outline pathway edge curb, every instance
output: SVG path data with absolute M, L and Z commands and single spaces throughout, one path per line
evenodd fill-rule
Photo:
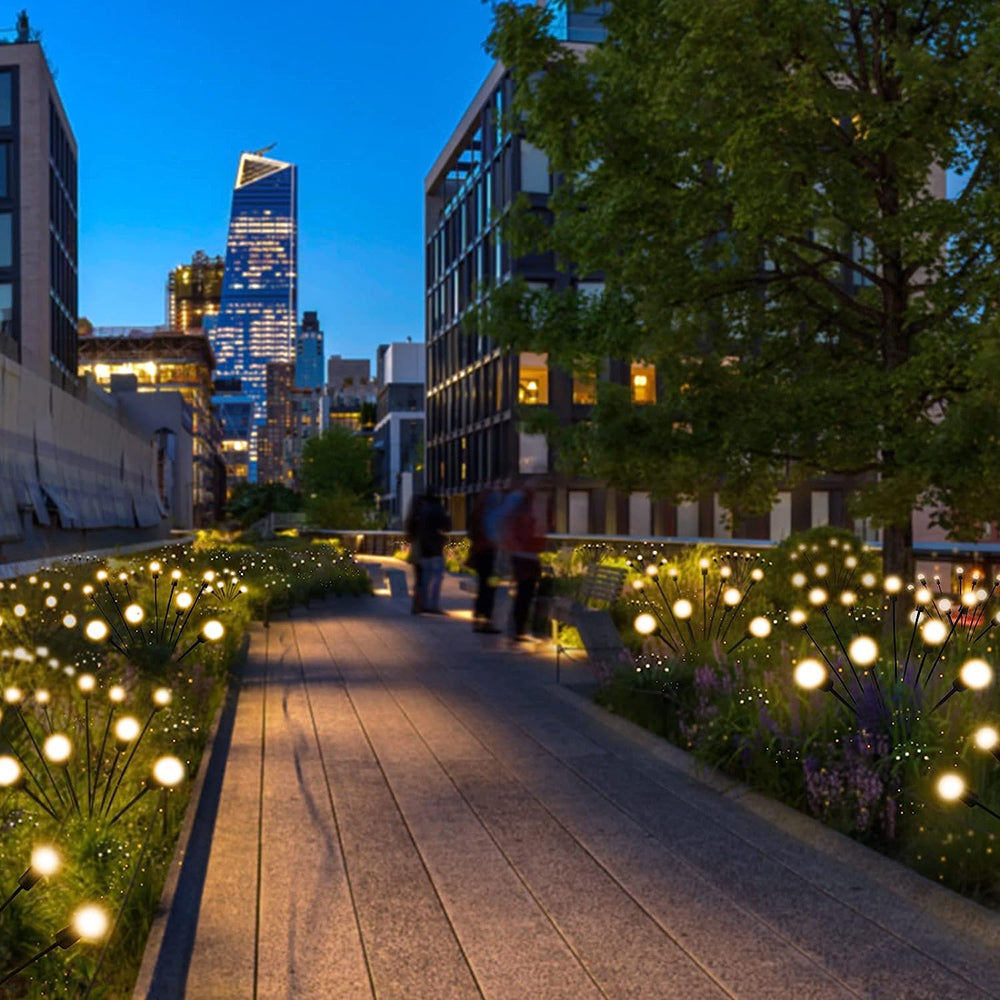
M 142 960 L 132 994 L 132 1000 L 146 1000 L 154 986 L 156 970 L 165 935 L 199 808 L 206 778 L 209 771 L 221 722 L 229 702 L 240 682 L 249 653 L 251 629 L 247 628 L 232 669 L 229 673 L 223 696 L 214 716 L 199 763 L 198 772 L 186 807 L 184 821 L 172 855 L 168 872 L 147 938 Z M 251 628 L 257 623 L 251 621 Z
M 690 753 L 623 717 L 607 711 L 583 695 L 564 686 L 550 683 L 546 686 L 557 697 L 589 715 L 601 724 L 640 745 L 658 759 L 698 783 L 737 803 L 757 817 L 788 836 L 856 870 L 914 906 L 929 913 L 952 930 L 994 951 L 1000 950 L 1000 914 L 933 881 L 895 860 L 851 839 L 788 805 L 754 790 L 697 759 Z M 841 893 L 830 890 L 838 899 Z

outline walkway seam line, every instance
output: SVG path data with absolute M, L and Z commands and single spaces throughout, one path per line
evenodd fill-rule
M 253 974 L 253 999 L 257 1000 L 258 993 L 262 877 L 262 843 L 264 800 L 264 772 L 266 760 L 266 715 L 270 668 L 270 629 L 264 628 L 264 639 L 263 680 L 261 698 L 261 728 L 260 771 L 258 795 L 257 840 L 257 861 L 255 907 L 254 953 Z
M 342 834 L 319 734 L 300 647 L 298 632 L 295 622 L 291 619 L 292 633 L 299 665 L 299 671 L 309 713 L 318 757 L 323 776 L 344 872 L 345 880 L 358 934 L 359 942 L 372 997 L 376 996 L 373 973 L 363 930 L 361 924 Z
M 406 832 L 428 880 L 428 882 L 442 912 L 478 993 L 486 1000 L 486 995 L 482 985 L 459 937 L 447 908 L 444 903 L 411 828 L 401 807 L 392 785 L 371 740 L 370 734 L 362 719 L 349 689 L 349 682 L 344 677 L 339 665 L 321 628 L 313 620 L 312 623 L 341 679 L 342 686 L 356 720 L 370 750 Z

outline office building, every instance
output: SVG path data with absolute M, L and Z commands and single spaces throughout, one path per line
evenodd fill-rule
M 298 327 L 296 340 L 295 363 L 295 385 L 300 388 L 319 389 L 324 385 L 324 337 L 315 311 L 305 311 Z
M 201 249 L 192 256 L 191 263 L 178 266 L 169 273 L 167 283 L 167 309 L 166 324 L 169 329 L 183 332 L 193 329 L 205 329 L 205 317 L 215 317 L 219 314 L 224 273 L 224 258 L 220 256 L 210 257 Z
M 0 433 L 0 562 L 161 537 L 169 528 L 157 496 L 150 437 L 106 393 L 83 383 L 77 377 L 78 306 L 77 301 L 77 144 L 41 46 L 23 11 L 13 32 L 0 32 Z
M 327 384 L 331 391 L 339 391 L 339 389 L 365 386 L 369 383 L 371 375 L 371 367 L 369 359 L 353 359 L 345 358 L 338 354 L 334 354 L 327 359 Z
M 271 362 L 266 367 L 266 413 L 265 422 L 259 434 L 258 481 L 262 483 L 283 483 L 290 486 L 294 475 L 291 464 L 289 443 L 295 431 L 292 398 L 296 367 L 294 362 Z
M 250 481 L 249 451 L 254 421 L 254 401 L 243 389 L 241 380 L 237 378 L 217 378 L 213 380 L 212 402 L 221 428 L 220 452 L 225 466 L 227 496 L 231 496 L 234 488 L 240 483 Z
M 212 374 L 215 360 L 205 334 L 158 328 L 128 328 L 94 327 L 90 334 L 79 339 L 79 370 L 81 378 L 90 375 L 99 386 L 108 390 L 119 376 L 133 376 L 136 384 L 134 391 L 140 394 L 178 394 L 190 412 L 185 421 L 190 425 L 192 470 L 184 476 L 191 486 L 191 496 L 184 507 L 172 502 L 172 511 L 191 508 L 190 520 L 185 523 L 175 523 L 175 527 L 206 526 L 218 519 L 225 500 L 225 472 L 220 455 L 222 430 L 212 408 Z
M 497 219 L 519 194 L 525 196 L 533 207 L 544 212 L 553 183 L 546 154 L 518 135 L 505 134 L 503 120 L 512 103 L 511 75 L 499 63 L 489 75 L 425 179 L 426 317 L 426 473 L 428 483 L 448 498 L 453 524 L 461 528 L 477 491 L 488 486 L 507 487 L 521 476 L 538 476 L 549 508 L 550 529 L 576 533 L 632 531 L 665 533 L 672 528 L 672 511 L 664 504 L 653 504 L 648 493 L 621 494 L 593 480 L 556 475 L 545 435 L 524 432 L 520 415 L 527 407 L 548 407 L 564 422 L 586 419 L 595 400 L 596 377 L 629 384 L 637 405 L 655 401 L 656 373 L 649 365 L 608 360 L 590 377 L 575 377 L 549 364 L 547 355 L 503 350 L 488 338 L 467 332 L 462 317 L 482 302 L 492 288 L 520 275 L 532 288 L 562 290 L 574 281 L 583 291 L 599 289 L 599 281 L 573 277 L 558 269 L 552 254 L 514 259 L 500 236 Z M 608 5 L 600 3 L 578 13 L 558 5 L 554 31 L 567 44 L 591 43 L 604 36 L 600 20 Z
M 375 481 L 379 509 L 388 516 L 390 527 L 400 527 L 415 489 L 422 483 L 426 355 L 424 343 L 405 342 L 379 346 L 378 353 L 379 390 L 377 398 L 376 421 L 373 431 L 373 477 Z
M 271 362 L 294 362 L 297 324 L 297 174 L 295 165 L 264 156 L 264 151 L 241 154 L 234 187 L 219 315 L 209 333 L 217 362 L 217 377 L 240 380 L 242 393 L 252 401 L 253 415 L 245 454 L 248 480 L 256 482 L 257 430 L 266 420 L 266 367 Z M 236 427 L 223 429 L 226 440 L 237 440 Z

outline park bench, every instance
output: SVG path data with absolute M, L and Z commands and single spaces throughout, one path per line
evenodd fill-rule
M 600 680 L 604 682 L 618 667 L 632 663 L 632 656 L 622 642 L 608 609 L 620 596 L 628 572 L 625 568 L 594 564 L 588 568 L 574 596 L 554 600 L 551 612 L 553 623 L 561 621 L 576 627 L 589 665 Z M 556 642 L 556 681 L 560 680 L 561 654 L 571 654 L 573 649 Z M 606 606 L 598 608 L 592 607 L 596 603 Z

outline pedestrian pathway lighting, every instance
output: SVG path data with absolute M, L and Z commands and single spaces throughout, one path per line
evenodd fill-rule
M 46 845 L 37 845 L 32 852 L 29 866 L 19 878 L 16 889 L 0 904 L 0 913 L 16 898 L 19 893 L 29 891 L 43 878 L 48 878 L 58 873 L 62 865 L 61 857 L 55 849 Z
M 1000 734 L 995 727 L 988 725 L 984 725 L 977 729 L 973 736 L 974 742 L 979 749 L 993 754 L 1000 761 Z
M 57 948 L 65 950 L 80 942 L 87 943 L 97 943 L 103 939 L 108 929 L 108 919 L 106 913 L 101 907 L 91 904 L 83 906 L 76 910 L 67 926 L 57 932 L 53 942 L 0 979 L 0 986 L 4 985 L 37 961 Z
M 763 639 L 770 635 L 772 628 L 770 620 L 763 616 L 757 616 L 750 620 L 745 635 L 726 651 L 731 654 L 745 641 L 750 638 Z
M 966 661 L 959 670 L 959 674 L 953 681 L 951 689 L 940 699 L 934 707 L 936 709 L 948 701 L 954 694 L 968 689 L 975 690 L 982 690 L 989 686 L 993 678 L 993 670 L 985 660 L 978 658 L 973 658 Z
M 969 788 L 964 778 L 956 772 L 952 771 L 939 776 L 935 783 L 935 787 L 938 795 L 944 802 L 951 803 L 960 801 L 971 808 L 977 807 L 1000 821 L 1000 814 L 984 804 L 976 793 Z
M 835 689 L 833 676 L 826 666 L 818 660 L 811 658 L 807 658 L 800 661 L 796 666 L 794 672 L 794 679 L 797 685 L 807 691 L 817 690 L 832 694 L 835 698 L 856 715 L 858 710 Z

